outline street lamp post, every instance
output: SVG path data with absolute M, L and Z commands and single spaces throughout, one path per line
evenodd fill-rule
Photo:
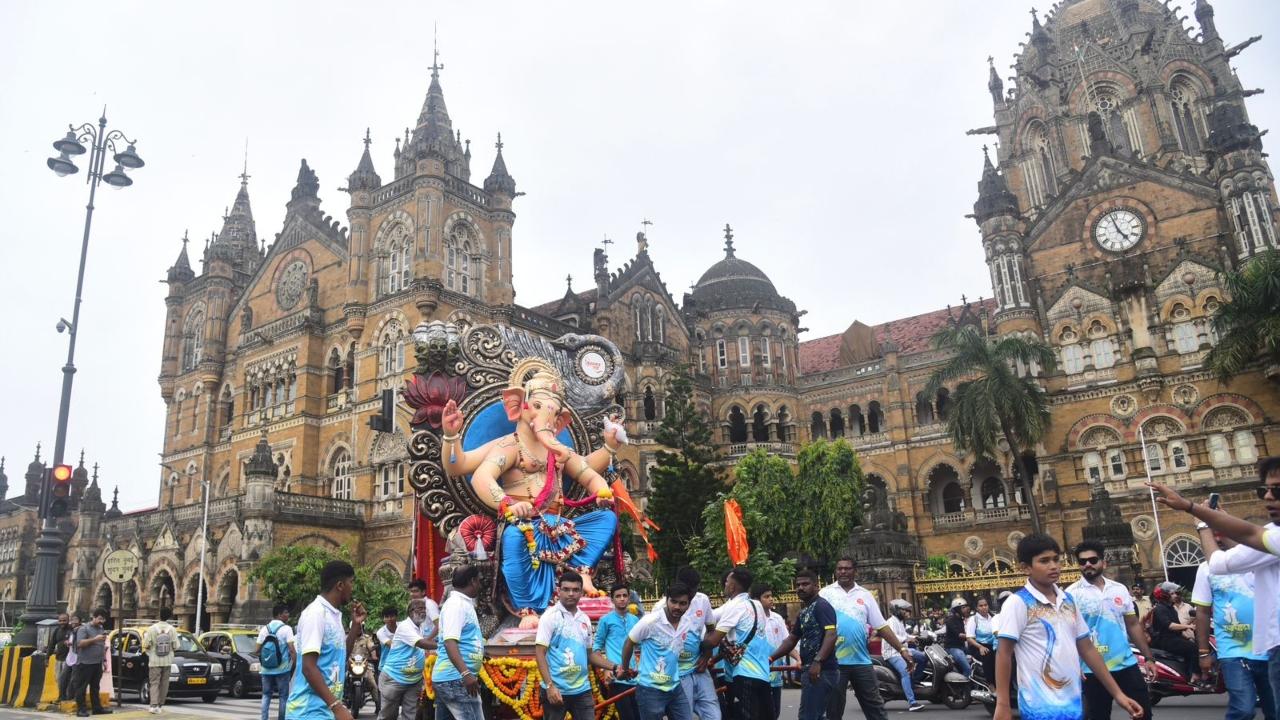
M 203 509 L 203 517 L 201 535 L 199 581 L 197 592 L 196 614 L 194 624 L 198 636 L 202 629 L 203 610 L 206 591 L 205 582 L 205 570 L 209 505 L 209 483 L 208 479 L 202 479 Z
M 135 142 L 118 130 L 108 131 L 105 109 L 97 124 L 85 123 L 78 127 L 70 126 L 66 135 L 52 144 L 60 156 L 48 159 L 47 166 L 59 176 L 74 174 L 79 170 L 72 158 L 89 151 L 89 161 L 86 181 L 90 188 L 85 218 L 72 318 L 69 322 L 61 318 L 56 326 L 59 332 L 66 330 L 69 335 L 67 360 L 62 369 L 63 377 L 53 460 L 54 467 L 63 463 L 66 441 L 73 378 L 75 373 L 74 359 L 90 231 L 97 186 L 102 182 L 117 188 L 129 187 L 133 182 L 125 170 L 141 168 L 145 163 L 135 152 Z M 64 550 L 63 539 L 54 519 L 46 512 L 42 520 L 40 535 L 36 542 L 36 556 L 32 583 L 23 617 L 24 627 L 13 642 L 18 645 L 34 645 L 37 621 L 57 616 L 60 567 Z M 109 151 L 116 164 L 113 170 L 104 174 L 103 169 Z M 42 492 L 47 492 L 48 482 L 46 477 Z M 126 145 L 125 150 L 119 150 L 120 143 Z

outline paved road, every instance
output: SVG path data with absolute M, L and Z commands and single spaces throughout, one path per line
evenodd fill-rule
M 174 720 L 186 720 L 190 718 L 203 718 L 209 720 L 254 720 L 259 717 L 260 699 L 255 697 L 242 700 L 236 700 L 224 695 L 215 703 L 207 704 L 197 700 L 171 700 L 161 718 L 168 717 Z M 1223 716 L 1226 696 L 1202 697 L 1166 699 L 1155 710 L 1155 720 L 1217 720 Z M 942 706 L 929 705 L 924 711 L 909 715 L 914 718 L 932 718 L 936 720 L 988 720 L 988 716 L 979 704 L 962 711 L 949 710 Z M 112 720 L 134 720 L 138 718 L 152 718 L 143 707 L 133 703 L 117 708 Z M 782 720 L 794 720 L 798 711 L 799 690 L 786 690 L 783 696 Z M 0 720 L 30 720 L 34 712 L 0 709 Z M 862 715 L 855 701 L 850 697 L 843 720 L 862 720 Z M 905 702 L 898 701 L 889 703 L 889 714 L 893 717 L 907 717 Z M 374 720 L 371 706 L 361 716 L 361 720 Z

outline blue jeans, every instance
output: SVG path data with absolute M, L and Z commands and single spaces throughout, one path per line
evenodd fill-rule
M 719 701 L 710 672 L 694 672 L 681 679 L 681 688 L 689 702 L 692 713 L 702 720 L 721 720 L 721 713 Z
M 661 720 L 665 715 L 668 720 L 692 720 L 692 711 L 687 697 L 682 688 L 678 686 L 669 691 L 664 691 L 654 688 L 638 685 L 636 689 L 636 700 L 641 720 Z
M 1276 717 L 1280 717 L 1280 646 L 1276 646 L 1268 651 L 1268 677 L 1273 699 L 1273 711 Z
M 972 669 L 967 656 L 965 650 L 961 648 L 946 648 L 947 652 L 955 662 L 957 667 L 957 671 L 967 677 L 972 676 Z
M 912 682 L 914 675 L 909 676 L 905 660 L 900 656 L 892 656 L 886 659 L 894 668 L 898 673 L 901 685 L 903 689 L 905 698 L 909 704 L 916 704 L 916 699 Z M 914 657 L 913 653 L 913 660 L 915 661 L 917 669 L 922 667 L 921 662 L 922 658 Z
M 278 695 L 278 720 L 284 720 L 286 703 L 290 691 L 291 671 L 278 674 L 262 674 L 261 720 L 268 720 L 270 712 L 271 702 L 273 693 Z
M 826 712 L 830 696 L 840 679 L 840 670 L 823 670 L 820 674 L 818 682 L 812 683 L 807 669 L 800 672 L 801 682 L 801 695 L 798 713 L 798 720 L 822 720 Z
M 479 694 L 473 696 L 469 694 L 461 680 L 453 680 L 434 683 L 434 689 L 436 694 L 435 705 L 436 716 L 437 720 L 484 720 L 483 706 Z
M 1228 706 L 1224 720 L 1251 720 L 1255 715 L 1256 707 L 1261 706 L 1265 720 L 1275 720 L 1275 704 L 1268 676 L 1268 661 L 1239 658 L 1222 658 L 1219 663 L 1224 683 L 1228 696 Z

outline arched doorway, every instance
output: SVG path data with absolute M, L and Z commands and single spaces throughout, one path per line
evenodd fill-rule
M 217 616 L 213 620 L 217 622 L 239 622 L 237 600 L 239 589 L 239 578 L 238 571 L 234 569 L 229 569 L 224 574 L 219 584 L 217 596 Z
M 176 585 L 168 570 L 161 570 L 155 576 L 151 584 L 150 596 L 158 617 L 158 611 L 163 608 L 174 609 L 176 601 Z
M 1185 535 L 1179 535 L 1167 541 L 1163 556 L 1169 580 L 1187 588 L 1192 588 L 1195 582 L 1195 578 L 1198 567 L 1205 559 L 1199 542 L 1195 539 Z
M 743 443 L 747 441 L 748 434 L 745 415 L 741 407 L 734 405 L 729 414 L 729 441 L 732 443 Z
M 752 439 L 756 442 L 767 442 L 769 437 L 767 409 L 763 404 L 757 405 L 753 413 L 752 428 Z
M 113 606 L 114 594 L 110 583 L 105 582 L 99 586 L 94 598 L 94 604 L 90 612 L 100 608 L 105 609 L 108 613 L 108 627 L 114 627 L 118 618 L 114 618 Z
M 187 611 L 183 618 L 183 625 L 197 634 L 210 628 L 210 610 L 208 602 L 209 596 L 207 586 L 198 579 L 189 584 L 186 601 L 186 607 Z M 197 617 L 196 610 L 198 604 L 200 608 L 200 613 Z

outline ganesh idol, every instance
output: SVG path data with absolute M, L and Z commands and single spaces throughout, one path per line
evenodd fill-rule
M 618 519 L 613 509 L 613 495 L 603 475 L 625 435 L 614 419 L 606 422 L 604 447 L 584 456 L 565 444 L 561 438 L 572 417 L 566 402 L 564 381 L 550 364 L 536 357 L 517 363 L 501 396 L 507 419 L 516 425 L 514 431 L 465 452 L 462 447 L 463 416 L 453 400 L 445 406 L 442 416 L 442 459 L 445 471 L 454 478 L 469 475 L 475 494 L 505 522 L 500 539 L 501 569 L 514 609 L 523 616 L 522 626 L 547 607 L 554 592 L 557 568 L 572 569 L 584 575 L 584 589 L 593 593 L 592 572 L 616 534 Z M 562 490 L 570 480 L 583 488 L 588 498 L 571 503 L 573 507 L 591 507 L 569 519 L 562 514 L 570 502 Z

